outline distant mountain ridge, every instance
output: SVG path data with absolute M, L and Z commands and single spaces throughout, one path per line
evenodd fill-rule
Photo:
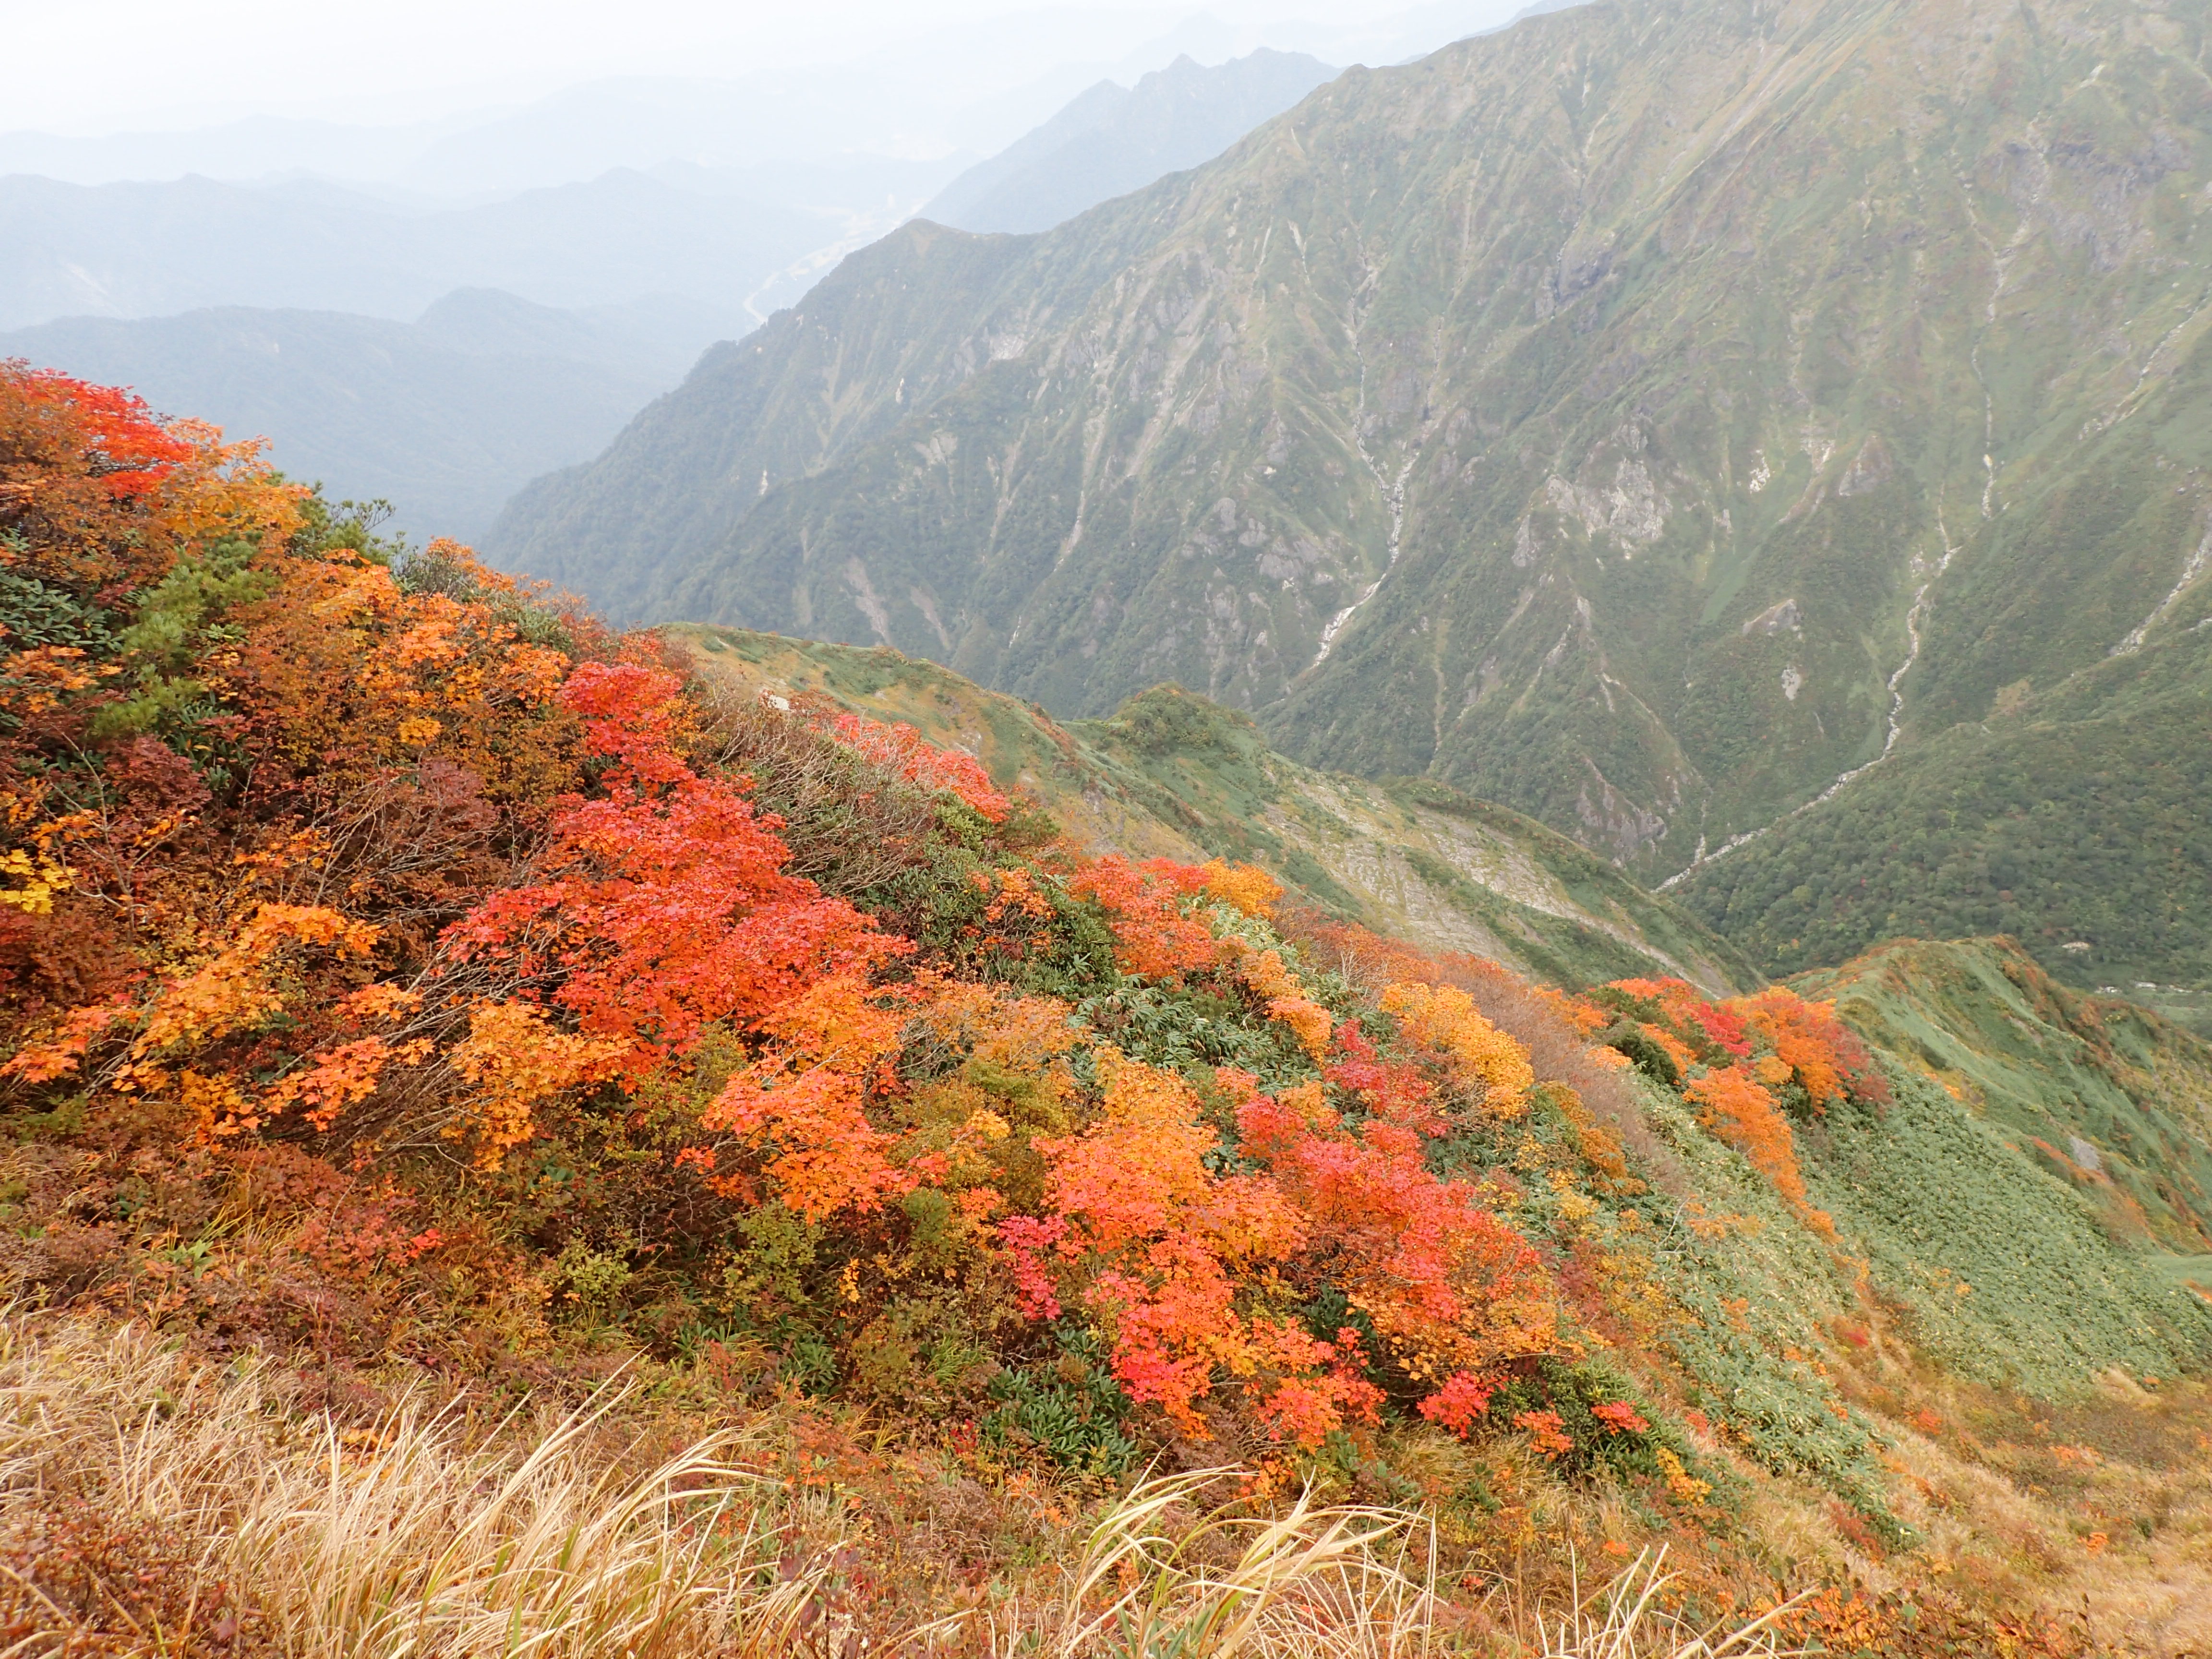
M 1258 125 L 1289 108 L 1338 71 L 1306 55 L 1262 50 L 1215 67 L 1203 68 L 1186 55 L 1127 88 L 1101 82 L 1004 152 L 965 171 L 924 208 L 921 216 L 969 231 L 1023 234 L 1045 230 L 1107 199 L 1148 186 L 1162 176 L 1208 161 Z
M 388 499 L 397 510 L 397 531 L 471 538 L 489 526 L 506 496 L 531 475 L 593 453 L 649 398 L 676 382 L 720 326 L 714 314 L 693 303 L 670 301 L 578 312 L 543 307 L 497 290 L 465 289 L 444 296 L 411 323 L 330 311 L 216 307 L 154 319 L 75 318 L 0 334 L 0 358 L 18 357 L 99 383 L 131 385 L 162 411 L 198 410 L 236 437 L 270 436 L 272 461 L 295 477 L 325 482 L 333 499 Z
M 368 120 L 335 119 L 319 98 L 314 116 L 258 114 L 211 125 L 75 137 L 33 130 L 0 130 L 0 173 L 28 173 L 83 184 L 177 178 L 189 173 L 253 182 L 305 173 L 453 197 L 503 193 L 593 178 L 618 167 L 650 171 L 672 160 L 733 170 L 840 162 L 895 173 L 917 155 L 957 158 L 935 177 L 940 185 L 975 157 L 1000 150 L 1103 76 L 1127 83 L 1188 53 L 1212 64 L 1266 46 L 1338 63 L 1395 63 L 1507 20 L 1513 0 L 1421 0 L 1411 7 L 1327 21 L 1278 17 L 1231 22 L 1215 13 L 1119 8 L 1035 9 L 936 23 L 916 16 L 891 29 L 843 30 L 815 62 L 767 65 L 678 34 L 656 43 L 660 66 L 615 74 L 583 65 L 586 77 L 518 101 L 450 109 L 434 93 L 410 100 L 421 115 L 377 103 Z M 0 122 L 53 120 L 31 100 L 18 100 Z
M 80 186 L 27 176 L 0 178 L 0 329 L 68 316 L 150 317 L 216 305 L 304 307 L 406 319 L 458 287 L 502 288 L 544 306 L 579 307 L 628 302 L 649 295 L 677 295 L 738 316 L 746 295 L 781 265 L 835 238 L 836 227 L 821 215 L 690 189 L 634 171 L 614 171 L 586 183 L 532 191 L 479 206 L 412 211 L 361 191 L 308 181 L 264 188 L 191 178 L 172 182 Z
M 1027 240 L 980 240 L 916 223 L 864 252 L 750 341 L 714 355 L 595 462 L 524 491 L 491 538 L 498 558 L 577 584 L 617 611 L 892 643 L 1074 716 L 1166 678 L 1253 712 L 1273 742 L 1308 762 L 1365 775 L 1425 775 L 1532 813 L 1655 882 L 1698 865 L 1883 756 L 2045 696 L 2140 635 L 2146 665 L 2189 678 L 2212 598 L 2199 552 L 2212 511 L 2212 69 L 2203 11 L 2174 1 L 2059 0 L 2030 15 L 2000 0 L 1660 0 L 1555 11 L 1392 70 L 1352 70 L 1207 164 Z M 2048 934 L 2029 941 L 2053 971 L 2075 971 Z M 2177 716 L 2210 742 L 2201 702 Z

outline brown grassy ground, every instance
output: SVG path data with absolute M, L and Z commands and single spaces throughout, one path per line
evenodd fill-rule
M 302 1405 L 300 1382 L 263 1363 L 209 1364 L 146 1330 L 14 1314 L 0 1333 L 0 1630 L 10 1655 L 556 1656 L 980 1655 L 1381 1656 L 1500 1650 L 1580 1654 L 1771 1652 L 1774 1644 L 1755 1620 L 1705 1646 L 1666 1607 L 1669 1580 L 1648 1557 L 1589 1595 L 1515 1607 L 1496 1596 L 1451 1598 L 1435 1527 L 1408 1509 L 1320 1502 L 1311 1492 L 1254 1504 L 1237 1470 L 1188 1471 L 1099 1498 L 1012 1479 L 993 1493 L 942 1464 L 872 1455 L 788 1403 L 686 1440 L 688 1412 L 640 1387 L 617 1385 L 572 1410 L 492 1414 L 416 1382 L 365 1421 Z M 958 1538 L 988 1549 L 994 1570 L 964 1586 Z
M 1392 1449 L 1395 1459 L 1438 1485 L 1479 1474 L 1498 1504 L 1491 1515 L 1257 1490 L 1244 1471 L 1186 1470 L 1116 1492 L 945 1447 L 916 1447 L 783 1395 L 733 1410 L 707 1376 L 644 1368 L 566 1406 L 440 1385 L 419 1367 L 396 1366 L 333 1395 L 325 1379 L 255 1358 L 216 1358 L 131 1324 L 16 1311 L 0 1320 L 0 1652 L 12 1655 L 404 1656 L 1101 1655 L 1682 1655 L 1792 1650 L 1877 1654 L 2203 1654 L 2212 1607 L 2212 1504 L 2201 1456 L 2208 1401 L 2195 1385 L 2124 1390 L 2061 1411 L 1966 1391 L 1924 1389 L 1893 1455 L 1901 1511 L 1923 1540 L 1911 1553 L 1886 1555 L 1833 1503 L 1775 1480 L 1757 1483 L 1738 1522 L 1674 1538 L 1662 1573 L 1648 1526 L 1617 1496 L 1562 1485 L 1523 1447 L 1466 1448 L 1438 1438 Z M 1790 1589 L 1802 1599 L 1733 1649 L 1696 1645 L 1704 1620 L 1739 1631 Z

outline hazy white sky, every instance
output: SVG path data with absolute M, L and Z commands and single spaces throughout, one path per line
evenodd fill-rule
M 751 70 L 858 58 L 914 39 L 1002 18 L 981 40 L 1004 33 L 1011 56 L 1053 62 L 1111 60 L 1197 13 L 1261 31 L 1298 19 L 1341 26 L 1419 3 L 1418 0 L 1101 0 L 1049 11 L 1000 0 L 0 0 L 0 60 L 12 66 L 0 130 L 36 129 L 82 134 L 199 125 L 257 112 L 325 116 L 343 121 L 400 121 L 537 96 L 566 82 L 616 74 L 736 76 Z M 1520 0 L 1456 0 L 1449 9 L 1510 14 Z

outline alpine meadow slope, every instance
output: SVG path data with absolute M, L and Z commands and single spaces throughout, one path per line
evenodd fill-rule
M 2207 300 L 2212 300 L 2212 94 L 2202 10 L 2179 3 L 1663 0 L 1574 7 L 1386 70 L 1352 70 L 1207 165 L 1031 238 L 976 237 L 915 222 L 860 253 L 750 339 L 719 349 L 593 463 L 539 480 L 511 503 L 490 539 L 496 562 L 576 586 L 615 611 L 896 645 L 1069 716 L 1098 716 L 1163 679 L 1249 711 L 1273 743 L 1311 764 L 1369 776 L 1425 775 L 1539 817 L 1650 883 L 1673 877 L 1885 755 L 2054 696 L 2093 702 L 2108 657 L 2164 653 L 2183 676 L 2207 645 Z M 2077 974 L 2057 920 L 2023 938 L 2055 971 Z M 2201 701 L 2172 714 L 2184 739 L 2212 738 Z
M 1627 927 L 1684 960 L 1697 925 L 1567 839 L 1424 782 L 1364 786 L 1274 758 L 1246 719 L 1170 688 L 1068 726 L 898 653 L 703 628 L 623 634 L 442 542 L 402 548 L 203 422 L 164 420 L 119 390 L 0 362 L 0 1630 L 16 1650 L 238 1659 L 848 1654 L 1288 1659 L 1831 1651 L 1900 1659 L 2177 1659 L 2212 1642 L 2211 1048 L 2143 1011 L 2069 997 L 2003 944 L 1898 945 L 1820 981 L 1728 994 L 1644 971 L 1565 989 L 1305 903 L 1364 879 L 1341 842 L 1408 836 L 1525 962 L 1540 945 L 1601 963 Z M 1540 1628 L 1597 1606 L 1605 1632 Z

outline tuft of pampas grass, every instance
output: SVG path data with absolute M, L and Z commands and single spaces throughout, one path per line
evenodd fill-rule
M 1342 1659 L 1393 1659 L 1430 1651 L 1434 1615 L 1436 1540 L 1427 1519 L 1409 1511 L 1374 1506 L 1317 1504 L 1309 1489 L 1280 1514 L 1255 1516 L 1234 1504 L 1221 1505 L 1176 1526 L 1168 1522 L 1214 1481 L 1242 1472 L 1218 1468 L 1146 1480 L 1108 1510 L 1095 1524 L 1070 1575 L 1051 1651 L 1065 1659 L 1093 1653 L 1192 1656 L 1192 1659 L 1231 1659 L 1244 1654 L 1342 1656 Z
M 189 1364 L 138 1326 L 106 1334 L 66 1324 L 31 1342 L 13 1318 L 0 1328 L 0 1538 L 69 1537 L 70 1563 L 52 1545 L 0 1568 L 0 1598 L 12 1657 L 80 1651 L 174 1654 L 236 1650 L 325 1659 L 670 1659 L 710 1652 L 741 1659 L 793 1652 L 822 1573 L 782 1566 L 783 1529 L 764 1519 L 761 1478 L 738 1462 L 739 1437 L 716 1433 L 639 1468 L 604 1440 L 625 1391 L 611 1389 L 542 1427 L 510 1419 L 484 1431 L 413 1395 L 364 1431 L 343 1432 L 327 1415 L 293 1413 L 279 1380 L 260 1364 L 228 1370 Z M 180 1592 L 156 1597 L 146 1587 L 165 1577 L 182 1581 Z M 101 1523 L 91 1543 L 73 1521 L 89 1512 Z
M 1787 1659 L 1805 1650 L 1778 1647 L 1774 1626 L 1806 1596 L 1793 1597 L 1745 1623 L 1723 1622 L 1702 1628 L 1692 1626 L 1661 1605 L 1661 1593 L 1674 1576 L 1664 1571 L 1664 1546 L 1640 1553 L 1601 1588 L 1586 1596 L 1582 1592 L 1577 1570 L 1569 1607 L 1554 1620 L 1540 1609 L 1534 1615 L 1531 1659 Z

